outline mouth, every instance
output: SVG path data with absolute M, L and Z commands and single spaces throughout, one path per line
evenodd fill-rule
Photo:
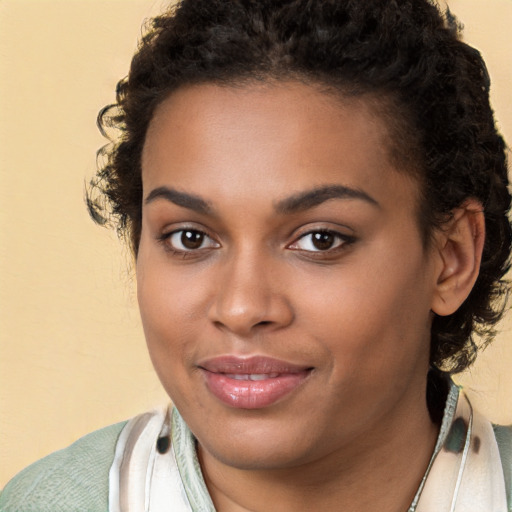
M 207 388 L 213 395 L 223 403 L 233 408 L 248 409 L 261 409 L 272 405 L 294 392 L 309 376 L 314 368 L 303 366 L 276 359 L 260 356 L 245 358 L 234 356 L 226 356 L 208 360 L 198 365 L 204 376 Z
M 276 378 L 281 374 L 277 373 L 266 374 L 262 373 L 264 374 L 225 374 L 226 377 L 236 380 L 245 380 L 258 381 L 265 380 L 271 378 Z

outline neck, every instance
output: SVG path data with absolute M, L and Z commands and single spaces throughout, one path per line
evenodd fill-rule
M 224 465 L 200 447 L 198 451 L 205 480 L 217 510 L 221 512 L 266 511 L 271 503 L 273 510 L 298 512 L 323 509 L 330 510 L 344 509 L 359 512 L 375 509 L 376 502 L 380 512 L 406 511 L 411 503 L 432 455 L 439 427 L 431 421 L 424 393 L 413 401 L 402 405 L 400 415 L 396 411 L 363 432 L 345 446 L 323 458 L 285 469 L 259 470 L 244 470 Z

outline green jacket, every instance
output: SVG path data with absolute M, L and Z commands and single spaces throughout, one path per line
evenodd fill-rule
M 113 460 L 117 439 L 126 422 L 121 422 L 94 432 L 83 437 L 65 449 L 55 452 L 27 467 L 8 483 L 0 496 L 0 512 L 108 512 L 108 488 L 109 470 Z

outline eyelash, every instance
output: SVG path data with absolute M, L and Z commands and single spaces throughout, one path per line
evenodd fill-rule
M 158 241 L 164 246 L 165 250 L 176 256 L 181 256 L 184 258 L 196 255 L 202 250 L 206 248 L 217 248 L 221 245 L 217 242 L 205 232 L 199 229 L 183 227 L 183 228 L 175 230 L 168 233 L 165 233 L 158 237 Z M 181 239 L 185 233 L 191 233 L 202 236 L 201 247 L 206 239 L 210 240 L 213 243 L 207 247 L 203 247 L 179 249 L 175 248 L 172 244 L 172 238 L 176 235 L 181 234 Z
M 288 245 L 288 249 L 304 252 L 302 253 L 307 253 L 312 257 L 324 257 L 328 255 L 333 255 L 353 244 L 356 240 L 355 236 L 340 233 L 336 231 L 328 229 L 313 229 L 299 236 L 292 244 Z M 313 237 L 314 235 L 329 236 L 334 238 L 334 247 L 329 247 L 324 250 L 316 248 L 318 250 L 305 249 L 297 247 L 299 242 L 308 238 L 306 237 Z M 309 245 L 314 245 L 314 240 L 310 238 Z
M 355 236 L 340 233 L 336 231 L 328 229 L 315 229 L 302 234 L 286 247 L 288 249 L 301 252 L 315 258 L 320 258 L 336 254 L 341 250 L 345 249 L 356 241 Z M 199 229 L 184 227 L 164 234 L 158 237 L 158 241 L 164 246 L 165 250 L 176 256 L 181 256 L 184 258 L 197 256 L 205 249 L 216 249 L 221 245 L 205 232 Z M 334 238 L 334 247 L 329 247 L 324 250 L 316 248 L 318 250 L 305 249 L 298 246 L 298 243 L 314 235 L 329 236 Z M 172 245 L 172 238 L 177 235 L 181 234 L 181 238 L 180 242 L 183 246 L 183 234 L 188 233 L 201 236 L 202 239 L 199 247 L 179 249 Z M 210 239 L 210 244 L 206 247 L 202 247 L 205 241 Z M 314 241 L 310 238 L 310 245 L 314 245 Z

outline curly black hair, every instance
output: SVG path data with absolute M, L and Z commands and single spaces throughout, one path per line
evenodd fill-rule
M 497 132 L 489 102 L 490 79 L 479 52 L 462 41 L 460 27 L 449 11 L 444 12 L 427 0 L 183 0 L 163 14 L 152 19 L 133 58 L 129 75 L 118 83 L 116 103 L 103 108 L 98 117 L 99 130 L 107 137 L 112 129 L 117 134 L 99 153 L 99 169 L 87 199 L 91 215 L 100 224 L 113 219 L 121 233 L 127 235 L 136 258 L 141 229 L 142 205 L 141 156 L 147 129 L 156 107 L 175 90 L 189 84 L 214 83 L 227 86 L 257 81 L 296 80 L 320 85 L 345 97 L 365 95 L 380 101 L 380 111 L 393 137 L 391 152 L 398 169 L 415 175 L 421 185 L 420 226 L 425 240 L 450 217 L 452 211 L 469 198 L 476 198 L 484 206 L 486 237 L 479 277 L 469 297 L 454 314 L 434 317 L 431 338 L 431 365 L 456 373 L 466 368 L 476 359 L 477 347 L 490 341 L 495 333 L 495 325 L 502 315 L 508 288 L 503 278 L 508 268 L 512 232 L 508 216 L 511 198 L 508 189 L 505 143 Z

